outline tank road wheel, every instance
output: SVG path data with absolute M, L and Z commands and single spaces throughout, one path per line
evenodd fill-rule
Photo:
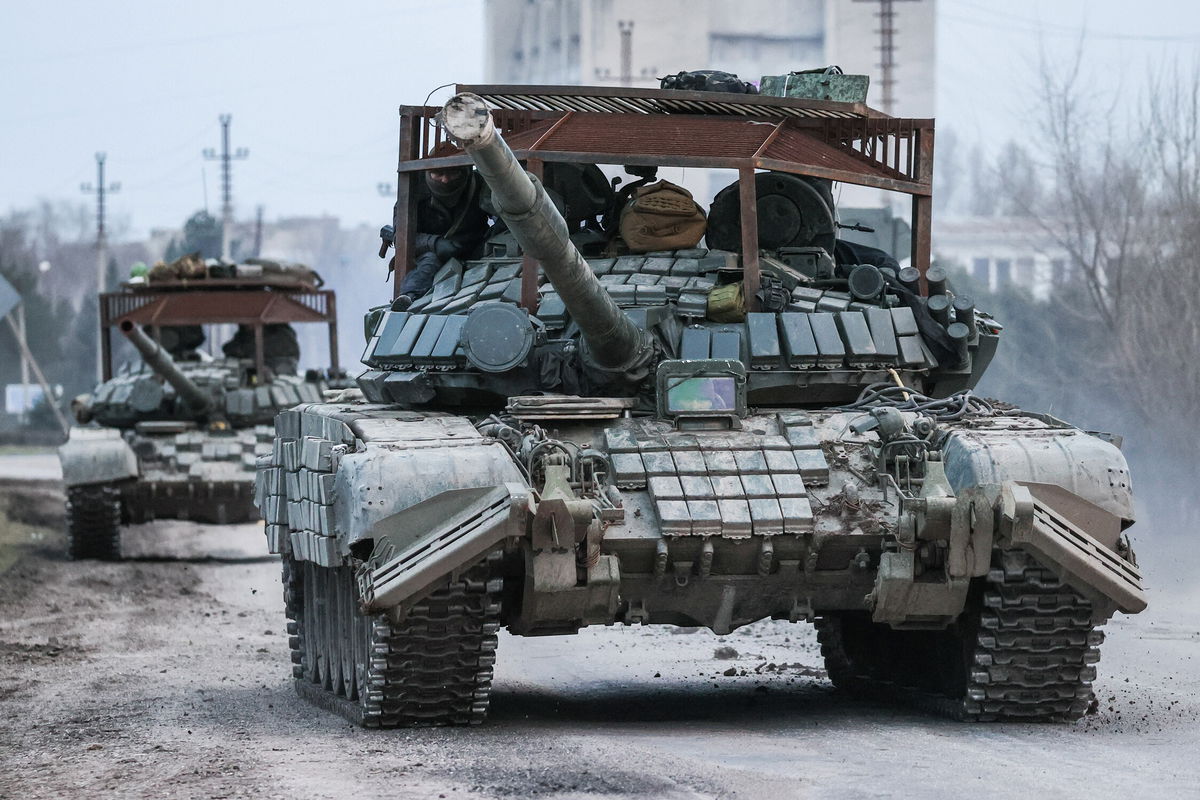
M 394 623 L 384 614 L 364 615 L 358 608 L 354 570 L 350 567 L 324 568 L 309 562 L 289 562 L 285 557 L 285 588 L 291 575 L 299 577 L 285 593 L 296 605 L 295 632 L 291 638 L 298 693 L 315 704 L 336 712 L 366 727 L 478 724 L 487 714 L 499 624 L 502 581 L 492 577 L 492 559 L 465 572 L 458 580 L 418 603 L 401 624 Z
M 966 610 L 953 625 L 943 631 L 896 631 L 872 622 L 865 613 L 838 613 L 817 619 L 818 637 L 829 677 L 837 688 L 861 696 L 898 700 L 957 719 L 978 720 L 1072 721 L 1085 714 L 1094 701 L 1092 687 L 1103 634 L 1093 629 L 1090 603 L 1021 551 L 995 551 L 989 576 L 972 589 Z
M 119 488 L 106 484 L 69 487 L 67 495 L 67 528 L 69 547 L 69 556 L 74 559 L 120 560 L 120 537 L 121 507 Z
M 836 689 L 855 695 L 869 695 L 874 684 L 888 681 L 880 651 L 883 641 L 891 631 L 871 622 L 869 614 L 862 612 L 844 612 L 818 617 L 815 622 L 820 647 L 828 677 Z

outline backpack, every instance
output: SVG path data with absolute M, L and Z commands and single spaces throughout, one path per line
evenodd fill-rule
M 662 250 L 693 248 L 704 235 L 707 223 L 705 212 L 695 201 L 688 190 L 664 180 L 636 188 L 620 215 L 619 228 L 621 237 L 632 252 L 648 252 Z
M 682 72 L 660 78 L 660 88 L 665 89 L 720 92 L 747 94 L 758 94 L 758 89 L 754 84 L 740 80 L 736 74 L 713 70 L 680 71 Z
M 194 279 L 203 279 L 208 275 L 204 259 L 197 252 L 182 256 L 168 264 L 162 261 L 157 262 L 147 273 L 148 282 L 176 281 Z

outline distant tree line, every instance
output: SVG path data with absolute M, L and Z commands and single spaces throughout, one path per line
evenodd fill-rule
M 0 220 L 0 273 L 21 295 L 24 308 L 27 341 L 50 383 L 62 385 L 66 400 L 74 394 L 90 389 L 95 369 L 94 345 L 97 326 L 96 303 L 85 303 L 78 309 L 65 297 L 39 291 L 39 262 L 53 260 L 62 243 L 56 230 L 48 226 L 54 223 L 54 216 L 31 210 L 11 213 Z M 0 325 L 0 385 L 20 382 L 21 373 L 20 351 L 7 323 Z M 37 415 L 36 420 L 53 423 L 52 415 Z
M 1010 146 L 985 182 L 995 189 L 987 204 L 1027 218 L 1069 256 L 1071 282 L 1056 289 L 1047 302 L 1036 303 L 1023 287 L 1005 286 L 993 295 L 980 286 L 972 289 L 1006 327 L 998 358 L 979 390 L 1082 424 L 1125 434 L 1137 494 L 1154 528 L 1188 531 L 1200 521 L 1194 486 L 1200 471 L 1200 275 L 1195 262 L 1200 249 L 1200 75 L 1168 72 L 1157 79 L 1124 123 L 1081 91 L 1077 71 L 1042 70 L 1040 135 L 1027 147 Z
M 202 209 L 192 215 L 184 224 L 181 237 L 172 238 L 163 257 L 168 263 L 190 253 L 199 253 L 202 258 L 220 258 L 222 248 L 222 233 L 220 221 Z
M 86 208 L 43 204 L 35 208 L 12 211 L 0 219 L 0 273 L 22 296 L 26 321 L 26 335 L 30 349 L 52 385 L 60 385 L 64 391 L 60 403 L 65 408 L 73 396 L 93 390 L 95 381 L 95 344 L 98 333 L 98 310 L 94 292 L 96 255 Z M 186 253 L 199 252 L 204 258 L 219 257 L 221 248 L 220 222 L 204 211 L 198 211 L 185 222 L 180 236 L 172 240 L 164 257 L 170 261 Z M 0 324 L 0 386 L 21 381 L 19 349 L 7 324 Z M 112 290 L 128 277 L 130 265 L 114 255 L 108 259 L 104 290 Z M 40 409 L 28 419 L 29 426 L 53 428 L 57 426 L 49 409 Z M 0 413 L 0 425 L 14 422 Z M 41 262 L 51 265 L 47 273 L 38 269 Z

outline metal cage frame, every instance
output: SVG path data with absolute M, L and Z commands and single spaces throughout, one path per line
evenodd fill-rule
M 159 342 L 161 327 L 173 325 L 232 324 L 253 326 L 255 334 L 255 364 L 259 375 L 264 374 L 263 325 L 284 323 L 323 323 L 327 325 L 331 370 L 338 370 L 337 310 L 335 292 L 310 287 L 232 279 L 206 279 L 194 281 L 163 281 L 136 288 L 127 286 L 121 291 L 101 293 L 98 297 L 102 359 L 103 381 L 112 378 L 112 328 L 127 320 L 139 325 L 150 326 L 152 337 Z
M 863 104 L 710 92 L 602 87 L 457 85 L 455 91 L 476 93 L 490 104 L 497 127 L 528 171 L 541 177 L 545 162 L 558 162 L 728 169 L 737 170 L 741 208 L 742 259 L 746 301 L 752 305 L 760 284 L 757 220 L 751 211 L 756 205 L 755 171 L 780 171 L 908 194 L 912 197 L 911 264 L 920 271 L 922 293 L 931 256 L 932 185 L 934 120 L 890 117 Z M 395 295 L 415 257 L 416 181 L 423 170 L 471 165 L 466 153 L 434 158 L 427 156 L 445 137 L 437 119 L 440 106 L 401 106 L 397 192 L 394 216 L 396 272 Z M 538 265 L 527 256 L 522 265 L 521 306 L 536 312 Z

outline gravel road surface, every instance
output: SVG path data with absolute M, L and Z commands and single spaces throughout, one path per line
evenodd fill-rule
M 89 797 L 470 798 L 665 798 L 1050 797 L 1061 798 L 1196 797 L 1200 792 L 1200 597 L 1191 585 L 1197 558 L 1181 546 L 1157 552 L 1141 542 L 1143 568 L 1155 581 L 1151 612 L 1110 623 L 1097 685 L 1100 711 L 1075 725 L 971 725 L 932 719 L 911 711 L 848 700 L 834 692 L 824 675 L 811 626 L 764 622 L 720 639 L 707 632 L 635 627 L 589 630 L 576 637 L 522 639 L 502 634 L 491 717 L 479 728 L 377 732 L 361 730 L 296 698 L 291 686 L 276 561 L 265 556 L 261 527 L 163 523 L 130 529 L 125 541 L 132 560 L 117 564 L 65 561 L 53 496 L 8 498 L 9 518 L 0 517 L 0 550 L 8 548 L 11 566 L 0 578 L 0 798 Z

